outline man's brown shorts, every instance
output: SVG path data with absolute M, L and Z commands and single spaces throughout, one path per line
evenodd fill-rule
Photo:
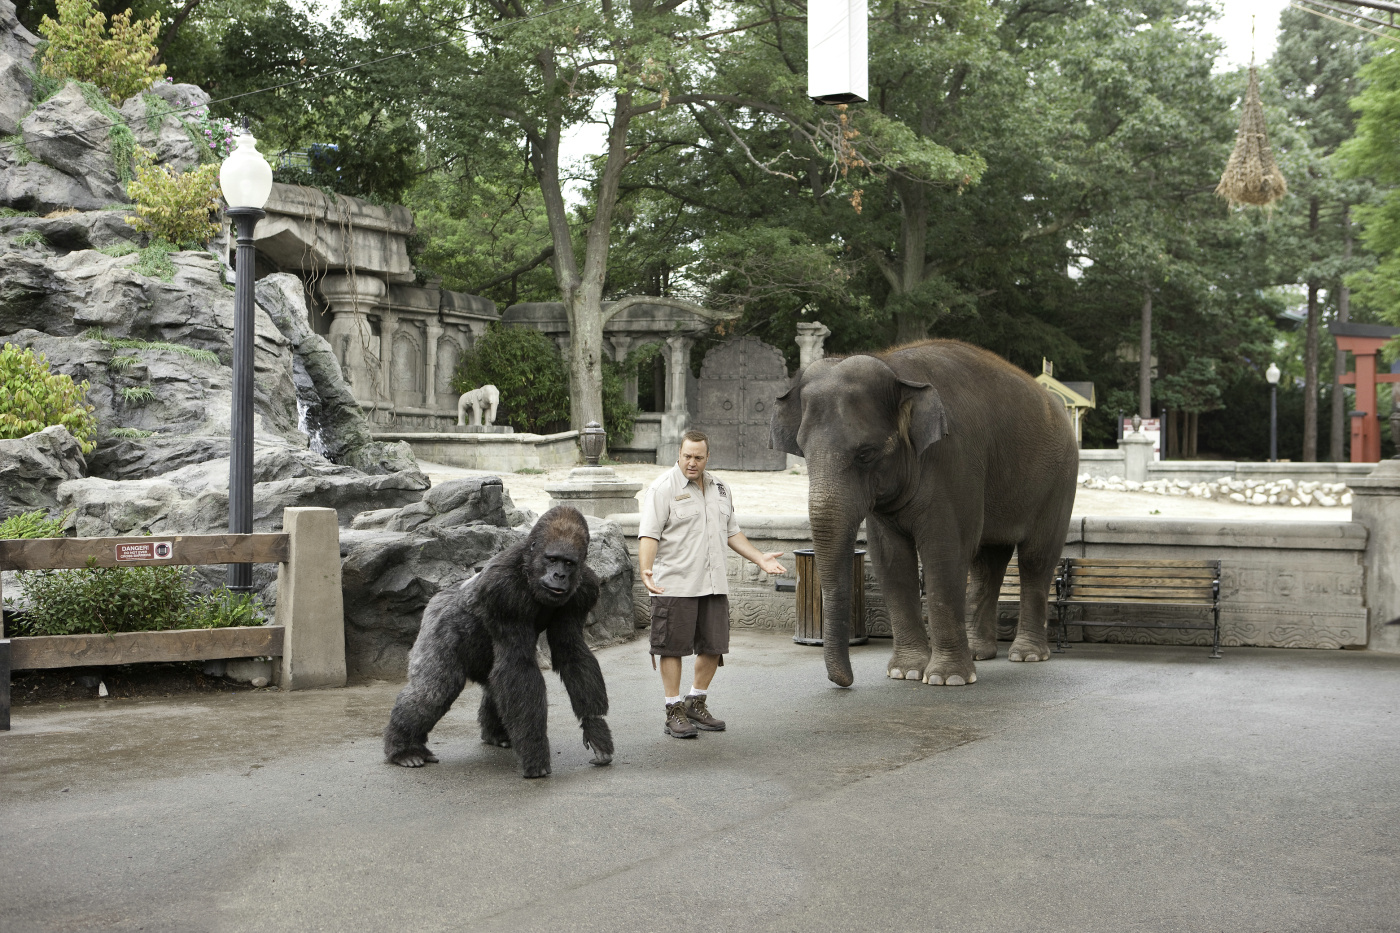
M 712 595 L 693 597 L 669 597 L 652 595 L 651 600 L 651 630 L 650 653 L 657 656 L 678 657 L 694 654 L 701 655 L 723 655 L 729 651 L 729 611 L 727 595 Z

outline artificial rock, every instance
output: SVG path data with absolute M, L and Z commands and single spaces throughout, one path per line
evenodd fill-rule
M 63 426 L 53 426 L 19 439 L 0 439 L 0 521 L 19 513 L 43 509 L 52 512 L 59 506 L 58 488 L 65 482 L 79 478 L 85 473 L 85 460 L 78 442 Z

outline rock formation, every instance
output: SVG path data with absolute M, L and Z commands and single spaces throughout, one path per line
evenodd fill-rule
M 12 0 L 0 0 L 0 137 L 0 218 L 0 340 L 43 353 L 53 370 L 87 382 L 97 424 L 96 449 L 84 456 L 66 430 L 55 427 L 19 440 L 0 440 L 0 517 L 37 508 L 70 513 L 69 526 L 79 536 L 224 532 L 227 528 L 233 298 L 226 237 L 209 249 L 168 254 L 169 266 L 151 265 L 144 237 L 129 224 L 123 175 L 112 158 L 111 116 L 75 82 L 35 101 L 35 38 L 16 22 Z M 285 506 L 335 507 L 341 520 L 348 653 L 353 674 L 400 677 L 425 603 L 439 589 L 467 580 L 496 552 L 518 539 L 535 516 L 515 509 L 495 477 L 457 481 L 431 489 L 407 445 L 376 442 L 327 341 L 310 327 L 304 282 L 293 274 L 266 275 L 256 283 L 255 334 L 254 529 L 278 531 Z M 209 100 L 197 86 L 159 84 L 117 107 L 137 140 L 162 163 L 181 171 L 198 164 L 203 150 L 172 109 Z M 617 526 L 594 522 L 595 545 L 588 560 L 605 580 L 604 597 L 588 629 L 595 644 L 614 641 L 631 634 L 631 570 Z M 275 567 L 259 565 L 253 579 L 270 608 L 276 602 Z M 199 575 L 211 587 L 223 582 L 224 567 L 206 567 Z

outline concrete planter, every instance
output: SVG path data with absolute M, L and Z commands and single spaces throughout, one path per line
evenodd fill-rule
M 404 432 L 376 434 L 376 439 L 389 442 L 406 441 L 417 458 L 460 468 L 504 472 L 513 472 L 523 468 L 547 470 L 574 466 L 580 462 L 577 430 L 548 435 L 524 434 L 467 434 L 451 432 Z

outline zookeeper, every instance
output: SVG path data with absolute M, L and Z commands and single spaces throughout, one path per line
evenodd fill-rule
M 725 731 L 725 722 L 712 716 L 707 709 L 707 689 L 729 646 L 729 616 L 725 545 L 771 575 L 787 572 L 777 559 L 783 552 L 764 554 L 756 549 L 737 526 L 731 488 L 705 471 L 708 455 L 708 437 L 700 431 L 685 432 L 676 466 L 655 479 L 642 498 L 639 528 L 639 564 L 644 584 L 651 595 L 651 654 L 658 657 L 665 696 L 665 733 L 678 738 L 696 738 L 699 730 Z M 682 657 L 695 653 L 693 687 L 685 698 L 680 697 Z

